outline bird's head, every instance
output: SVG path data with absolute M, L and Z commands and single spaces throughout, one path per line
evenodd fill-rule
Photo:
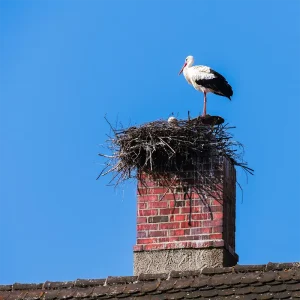
M 183 65 L 183 66 L 180 71 L 179 74 L 180 75 L 183 71 L 186 66 L 188 66 L 188 67 L 192 65 L 194 61 L 194 60 L 193 56 L 187 56 Z

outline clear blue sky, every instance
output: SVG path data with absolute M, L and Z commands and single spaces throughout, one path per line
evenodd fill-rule
M 103 118 L 105 113 L 113 123 L 117 119 L 125 125 L 136 124 L 168 117 L 173 112 L 181 118 L 185 118 L 189 109 L 194 117 L 201 113 L 203 95 L 192 88 L 178 73 L 187 55 L 194 55 L 196 63 L 210 66 L 225 76 L 234 89 L 233 101 L 212 94 L 208 94 L 208 113 L 221 115 L 231 124 L 237 126 L 234 136 L 246 146 L 245 158 L 255 170 L 255 176 L 248 179 L 239 171 L 239 180 L 244 188 L 244 199 L 237 193 L 237 250 L 241 264 L 300 261 L 300 127 L 299 123 L 300 113 L 300 1 L 271 1 L 123 1 L 28 1 L 0 0 L 0 262 L 0 283 L 57 281 L 81 278 L 101 278 L 111 275 L 131 275 L 133 263 L 132 247 L 135 243 L 135 216 L 136 212 L 135 183 L 131 182 L 115 190 L 107 186 L 108 178 L 96 181 L 101 165 L 97 153 L 102 150 L 98 145 L 105 142 L 109 128 Z

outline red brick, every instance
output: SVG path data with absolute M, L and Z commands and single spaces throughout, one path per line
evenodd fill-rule
M 146 223 L 147 223 L 147 217 L 137 217 L 137 224 Z
M 223 226 L 218 226 L 216 227 L 212 227 L 212 233 L 223 233 Z
M 203 205 L 203 201 L 199 200 L 192 200 L 192 207 L 201 206 Z
M 168 193 L 164 196 L 163 200 L 182 200 L 183 198 L 183 194 L 181 193 Z
M 189 242 L 181 241 L 183 242 L 174 243 L 170 243 L 166 244 L 166 247 L 164 248 L 168 249 L 172 249 L 185 248 L 189 248 L 190 242 Z
M 165 209 L 160 209 L 160 214 L 162 215 L 177 214 L 179 213 L 179 208 L 167 208 Z
M 223 224 L 223 220 L 208 220 L 206 221 L 202 221 L 202 227 L 209 227 L 222 226 Z
M 137 225 L 137 231 L 150 230 L 157 230 L 159 226 L 158 224 L 140 224 L 142 225 Z
M 186 236 L 190 235 L 190 229 L 184 229 L 184 233 Z
M 134 245 L 133 250 L 136 251 L 143 251 L 143 246 L 141 245 Z
M 147 232 L 145 231 L 140 231 L 138 232 L 137 233 L 137 238 L 146 238 L 147 236 Z
M 223 207 L 221 206 L 210 206 L 208 207 L 203 207 L 203 212 L 210 212 L 208 213 L 215 212 L 223 212 Z
M 179 240 L 179 238 L 174 236 L 172 237 L 165 237 L 159 238 L 159 242 L 161 243 L 168 242 L 175 242 Z
M 160 195 L 165 193 L 166 192 L 166 188 L 153 188 L 152 191 L 153 194 L 159 194 Z
M 184 221 L 186 219 L 186 215 L 172 215 L 171 217 L 170 215 L 170 220 L 171 222 L 176 221 Z
M 149 231 L 148 236 L 151 237 L 163 237 L 168 235 L 168 232 L 164 230 L 159 230 L 155 231 Z
M 141 203 L 138 203 L 138 209 L 146 209 L 147 207 L 147 203 L 145 202 Z
M 217 200 L 213 199 L 210 201 L 210 205 L 215 206 L 223 206 L 223 200 Z
M 137 193 L 138 196 L 142 196 L 152 194 L 150 189 L 146 188 L 138 188 Z
M 183 228 L 187 228 L 200 227 L 201 225 L 201 221 L 192 221 L 190 226 L 188 221 L 186 221 L 184 222 L 179 223 L 182 225 L 179 227 Z
M 137 244 L 152 244 L 157 242 L 157 239 L 155 238 L 138 238 L 137 240 Z
M 187 195 L 189 196 L 187 197 L 188 199 L 197 200 L 200 198 L 198 193 L 192 192 L 192 193 Z
M 148 204 L 148 208 L 167 208 L 168 206 L 168 202 L 166 201 L 159 201 L 155 202 L 149 202 Z
M 156 201 L 158 200 L 158 196 L 156 195 L 145 195 L 143 196 L 138 196 L 138 202 L 145 202 L 152 201 Z
M 161 230 L 162 229 L 176 229 L 180 227 L 180 223 L 179 222 L 177 223 L 163 223 L 159 224 Z
M 218 220 L 223 219 L 223 213 L 213 213 L 213 220 Z
M 192 220 L 203 220 L 208 219 L 208 216 L 210 216 L 206 213 L 199 214 L 193 213 L 192 216 Z
M 158 210 L 156 209 L 147 209 L 143 210 L 139 210 L 138 212 L 139 216 L 154 216 L 158 215 Z
M 193 248 L 206 248 L 211 247 L 213 246 L 213 242 L 211 241 L 198 241 L 196 242 L 191 242 L 190 247 Z
M 160 244 L 147 244 L 143 246 L 143 250 L 147 251 L 154 250 L 164 249 L 164 245 Z
M 183 229 L 176 229 L 174 230 L 170 230 L 170 236 L 184 236 L 185 234 L 185 230 Z
M 210 235 L 210 239 L 222 239 L 222 234 L 220 233 L 216 233 L 218 234 L 212 234 Z
M 188 205 L 187 201 L 183 200 L 176 200 L 174 203 L 175 207 L 186 207 L 184 206 Z
M 182 207 L 181 206 L 180 211 L 181 214 L 190 213 L 191 210 L 190 207 Z
M 215 240 L 214 242 L 213 240 L 212 246 L 217 247 L 223 247 L 224 245 L 224 240 Z
M 206 227 L 208 228 L 192 228 L 191 231 L 191 235 L 204 234 L 206 234 L 204 233 L 208 234 L 212 232 L 212 228 Z

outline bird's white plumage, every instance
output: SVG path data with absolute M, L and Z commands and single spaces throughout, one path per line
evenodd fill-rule
M 184 76 L 188 83 L 192 85 L 195 89 L 204 93 L 204 101 L 203 116 L 207 115 L 206 114 L 206 94 L 210 92 L 222 96 L 229 98 L 233 95 L 232 87 L 231 87 L 223 76 L 209 67 L 201 65 L 197 66 L 192 66 L 194 61 L 193 56 L 188 56 L 185 60 L 185 62 L 181 70 L 180 69 L 179 76 L 183 72 Z
M 174 117 L 172 116 L 168 118 L 168 123 L 173 126 L 178 126 L 178 120 Z
M 207 80 L 215 78 L 215 75 L 211 72 L 211 68 L 206 66 L 198 65 L 200 66 L 189 66 L 194 62 L 192 61 L 191 63 L 187 63 L 187 65 L 184 69 L 183 72 L 184 76 L 188 83 L 194 86 L 194 88 L 203 92 L 206 89 L 200 85 L 197 84 L 196 81 L 201 80 Z

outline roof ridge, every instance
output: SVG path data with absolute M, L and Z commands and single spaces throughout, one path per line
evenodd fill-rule
M 168 273 L 150 274 L 141 274 L 138 276 L 109 276 L 104 279 L 77 279 L 73 281 L 63 281 L 59 282 L 53 281 L 47 281 L 43 283 L 16 283 L 8 285 L 0 285 L 0 291 L 19 291 L 24 290 L 24 292 L 30 290 L 42 290 L 42 291 L 63 289 L 78 288 L 87 288 L 98 287 L 129 284 L 144 283 L 158 280 L 167 280 L 179 278 L 202 277 L 202 278 L 211 277 L 215 275 L 238 273 L 247 274 L 255 272 L 259 272 L 263 273 L 273 271 L 285 271 L 293 269 L 300 269 L 300 262 L 288 263 L 271 263 L 261 265 L 238 265 L 231 267 L 205 268 L 201 270 L 187 271 L 172 271 Z

